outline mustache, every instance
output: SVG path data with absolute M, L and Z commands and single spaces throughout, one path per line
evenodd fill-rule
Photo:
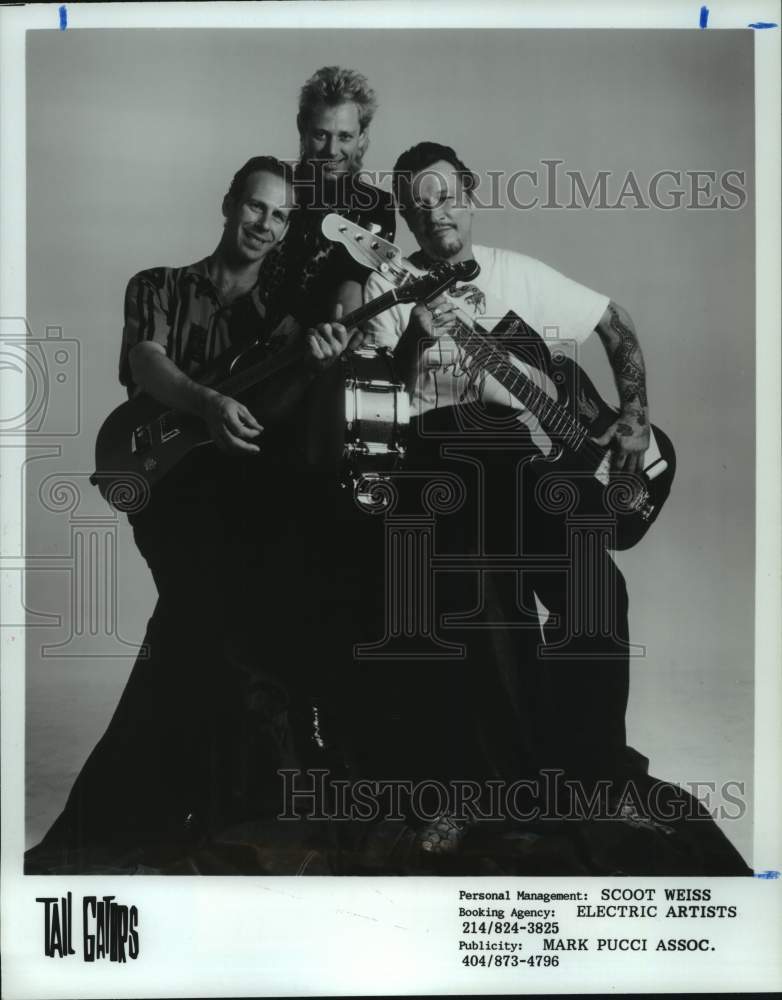
M 341 163 L 346 163 L 353 167 L 357 168 L 361 166 L 363 161 L 363 154 L 357 151 L 353 153 L 344 153 L 333 156 L 314 155 L 302 155 L 301 164 L 308 164 L 312 167 L 317 168 L 321 168 L 330 164 Z

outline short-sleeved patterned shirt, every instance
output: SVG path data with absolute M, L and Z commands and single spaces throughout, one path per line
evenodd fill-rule
M 209 276 L 207 257 L 199 262 L 180 268 L 159 267 L 141 271 L 129 281 L 125 298 L 125 318 L 119 366 L 119 379 L 132 397 L 137 388 L 133 382 L 128 356 L 131 349 L 141 341 L 153 341 L 161 345 L 170 359 L 187 374 L 192 376 L 231 347 L 248 347 L 259 339 L 269 338 L 269 327 L 266 321 L 266 309 L 258 281 L 251 289 L 228 304 L 224 303 Z

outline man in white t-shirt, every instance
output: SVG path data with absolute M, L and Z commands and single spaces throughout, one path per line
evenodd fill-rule
M 614 468 L 635 473 L 649 444 L 648 406 L 643 358 L 631 318 L 620 305 L 570 279 L 540 261 L 517 252 L 474 244 L 472 240 L 473 203 L 471 193 L 478 181 L 450 148 L 434 143 L 418 143 L 399 158 L 395 170 L 395 192 L 402 215 L 421 248 L 405 263 L 413 273 L 421 273 L 440 260 L 452 263 L 475 259 L 482 270 L 470 284 L 460 284 L 449 294 L 427 303 L 397 305 L 365 325 L 365 345 L 390 348 L 403 369 L 411 392 L 413 413 L 422 413 L 434 407 L 464 403 L 467 398 L 515 405 L 496 383 L 463 392 L 471 376 L 456 363 L 460 353 L 449 332 L 456 315 L 485 322 L 485 316 L 497 320 L 510 310 L 538 332 L 555 330 L 558 340 L 581 343 L 595 330 L 603 344 L 616 381 L 620 399 L 620 416 L 600 440 L 615 447 Z M 372 274 L 365 285 L 365 302 L 375 298 L 389 287 L 383 276 Z M 422 353 L 418 345 L 431 345 Z
M 643 359 L 630 316 L 612 300 L 575 282 L 536 259 L 512 251 L 476 245 L 472 240 L 474 175 L 450 147 L 424 141 L 401 155 L 395 167 L 394 191 L 401 214 L 420 246 L 404 265 L 416 274 L 442 262 L 476 261 L 481 267 L 476 278 L 427 303 L 396 306 L 365 325 L 365 345 L 390 348 L 410 392 L 413 427 L 422 427 L 428 418 L 482 406 L 518 410 L 519 429 L 526 425 L 538 450 L 547 453 L 551 443 L 533 418 L 479 355 L 453 340 L 454 323 L 470 327 L 473 321 L 496 333 L 521 327 L 571 345 L 581 343 L 596 330 L 612 368 L 620 400 L 619 415 L 596 441 L 612 447 L 612 467 L 630 474 L 642 468 L 650 434 Z M 526 607 L 529 620 L 537 613 L 541 626 L 513 632 L 516 682 L 528 733 L 519 740 L 533 769 L 561 767 L 565 774 L 589 782 L 602 777 L 616 778 L 633 768 L 633 754 L 626 749 L 624 719 L 628 693 L 627 604 L 624 579 L 605 550 L 594 556 L 601 592 L 573 595 L 566 574 L 547 571 L 538 558 L 531 570 L 521 573 L 524 583 L 516 609 Z M 581 608 L 598 600 L 607 610 L 611 633 L 586 638 L 573 653 L 547 659 L 540 650 L 566 636 Z M 438 714 L 456 715 L 438 707 L 438 695 L 451 685 L 447 678 L 423 694 L 420 678 L 410 692 L 411 700 L 425 699 L 415 712 L 416 720 L 428 719 L 438 732 Z M 509 521 L 523 521 L 526 538 L 536 541 L 546 533 L 532 497 L 521 491 L 522 516 L 506 501 L 504 511 Z M 459 839 L 460 830 L 446 817 L 424 831 L 423 849 L 443 851 Z M 482 671 L 458 682 L 468 686 L 460 693 L 450 692 L 439 705 L 466 705 L 483 681 L 486 646 L 477 659 Z M 365 285 L 365 301 L 375 298 L 389 288 L 383 276 L 372 274 Z M 457 743 L 459 732 L 446 725 L 440 744 Z M 544 543 L 534 546 L 535 555 L 555 551 Z M 486 456 L 498 454 L 497 442 L 487 444 Z M 509 490 L 514 489 L 513 473 L 504 481 Z M 418 775 L 444 779 L 445 774 Z M 505 537 L 514 537 L 512 523 Z

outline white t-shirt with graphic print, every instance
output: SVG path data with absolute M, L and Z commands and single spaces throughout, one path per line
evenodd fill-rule
M 471 283 L 458 283 L 449 295 L 460 316 L 469 322 L 476 321 L 488 331 L 511 310 L 547 341 L 551 338 L 580 343 L 593 331 L 608 305 L 609 298 L 570 279 L 537 259 L 509 250 L 473 245 L 473 254 L 481 272 Z M 419 371 L 411 396 L 411 412 L 416 415 L 433 408 L 478 400 L 518 407 L 507 391 L 491 377 L 476 380 L 453 338 L 446 333 L 422 355 Z M 393 350 L 408 324 L 414 304 L 398 304 L 363 325 L 366 346 L 384 347 Z M 365 285 L 364 302 L 370 301 L 387 291 L 391 285 L 380 274 L 372 273 Z M 414 274 L 426 273 L 406 259 L 404 266 Z

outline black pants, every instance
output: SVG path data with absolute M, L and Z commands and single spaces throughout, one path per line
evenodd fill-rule
M 264 654 L 261 619 L 246 595 L 251 592 L 255 533 L 263 523 L 262 467 L 223 457 L 211 449 L 196 453 L 178 475 L 160 485 L 147 508 L 131 518 L 136 542 L 149 566 L 159 595 L 142 648 L 109 726 L 79 774 L 64 809 L 44 839 L 43 845 L 73 847 L 182 835 L 188 827 L 212 828 L 272 806 L 277 767 L 293 763 L 285 681 L 265 667 L 273 658 Z M 241 631 L 236 608 L 250 615 L 256 640 L 253 658 L 233 638 Z
M 605 548 L 573 543 L 572 524 L 539 508 L 526 467 L 539 450 L 516 429 L 507 439 L 491 434 L 465 432 L 463 419 L 446 410 L 432 412 L 417 422 L 407 467 L 409 488 L 423 494 L 414 473 L 428 475 L 431 482 L 459 482 L 462 496 L 443 512 L 434 514 L 433 556 L 440 568 L 434 576 L 433 620 L 446 641 L 463 645 L 464 655 L 452 659 L 390 662 L 374 666 L 386 684 L 395 715 L 383 731 L 388 741 L 382 757 L 397 775 L 419 780 L 479 780 L 535 775 L 543 768 L 560 768 L 573 777 L 609 776 L 621 770 L 625 747 L 625 718 L 629 681 L 627 595 L 623 577 Z M 444 626 L 445 615 L 466 617 L 475 609 L 468 626 Z M 550 613 L 541 630 L 535 594 Z M 584 621 L 586 607 L 597 621 Z

